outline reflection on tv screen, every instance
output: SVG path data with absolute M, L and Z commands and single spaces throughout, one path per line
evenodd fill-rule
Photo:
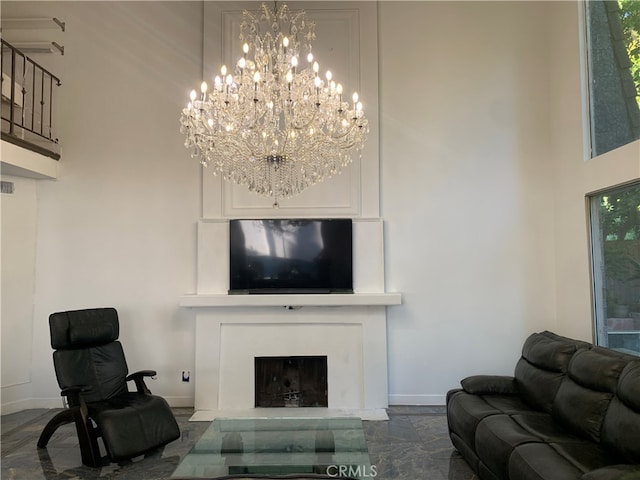
M 343 292 L 352 292 L 352 221 L 348 219 L 265 219 L 261 220 L 230 220 L 230 292 L 267 293 L 316 291 L 320 293 Z

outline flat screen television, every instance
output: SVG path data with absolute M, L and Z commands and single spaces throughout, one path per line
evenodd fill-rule
M 279 293 L 353 293 L 352 240 L 352 219 L 235 219 L 230 221 L 229 229 L 230 261 L 230 286 L 229 293 L 254 293 L 258 294 Z

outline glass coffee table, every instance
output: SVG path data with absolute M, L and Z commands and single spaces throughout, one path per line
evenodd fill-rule
M 247 475 L 254 476 L 271 476 L 299 474 L 319 474 L 337 478 L 369 479 L 375 476 L 375 466 L 371 465 L 360 418 L 341 417 L 337 418 L 216 418 L 173 473 L 172 478 L 210 478 Z

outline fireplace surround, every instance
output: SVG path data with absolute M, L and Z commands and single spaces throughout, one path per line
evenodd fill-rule
M 327 407 L 287 409 L 287 414 L 318 416 L 355 415 L 365 419 L 387 419 L 385 409 L 388 405 L 386 307 L 401 304 L 401 294 L 384 292 L 382 225 L 381 219 L 353 219 L 354 294 L 312 294 L 228 295 L 228 221 L 201 221 L 198 230 L 198 293 L 181 297 L 179 304 L 192 310 L 195 323 L 195 391 L 193 420 L 207 421 L 224 416 L 282 416 L 282 408 L 255 408 L 255 357 L 325 356 L 327 360 Z

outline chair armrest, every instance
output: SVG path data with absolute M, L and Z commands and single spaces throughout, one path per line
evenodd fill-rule
M 581 480 L 635 480 L 640 478 L 640 465 L 622 464 L 617 465 L 613 465 L 593 470 L 582 475 Z
M 128 381 L 134 381 L 137 389 L 138 393 L 151 394 L 150 390 L 148 389 L 144 380 L 144 377 L 156 377 L 157 372 L 153 370 L 142 370 L 133 373 L 127 376 L 125 380 Z
M 471 394 L 491 394 L 514 395 L 518 393 L 518 391 L 514 377 L 510 376 L 480 375 L 467 377 L 461 381 L 461 385 L 464 391 Z
M 80 407 L 84 405 L 84 401 L 80 394 L 92 390 L 92 387 L 89 385 L 78 385 L 74 386 L 67 387 L 61 390 L 61 396 L 67 397 L 67 402 L 70 407 Z
M 131 374 L 126 377 L 126 381 L 130 381 L 140 377 L 155 377 L 158 373 L 154 370 L 140 370 L 142 371 L 138 371 Z

